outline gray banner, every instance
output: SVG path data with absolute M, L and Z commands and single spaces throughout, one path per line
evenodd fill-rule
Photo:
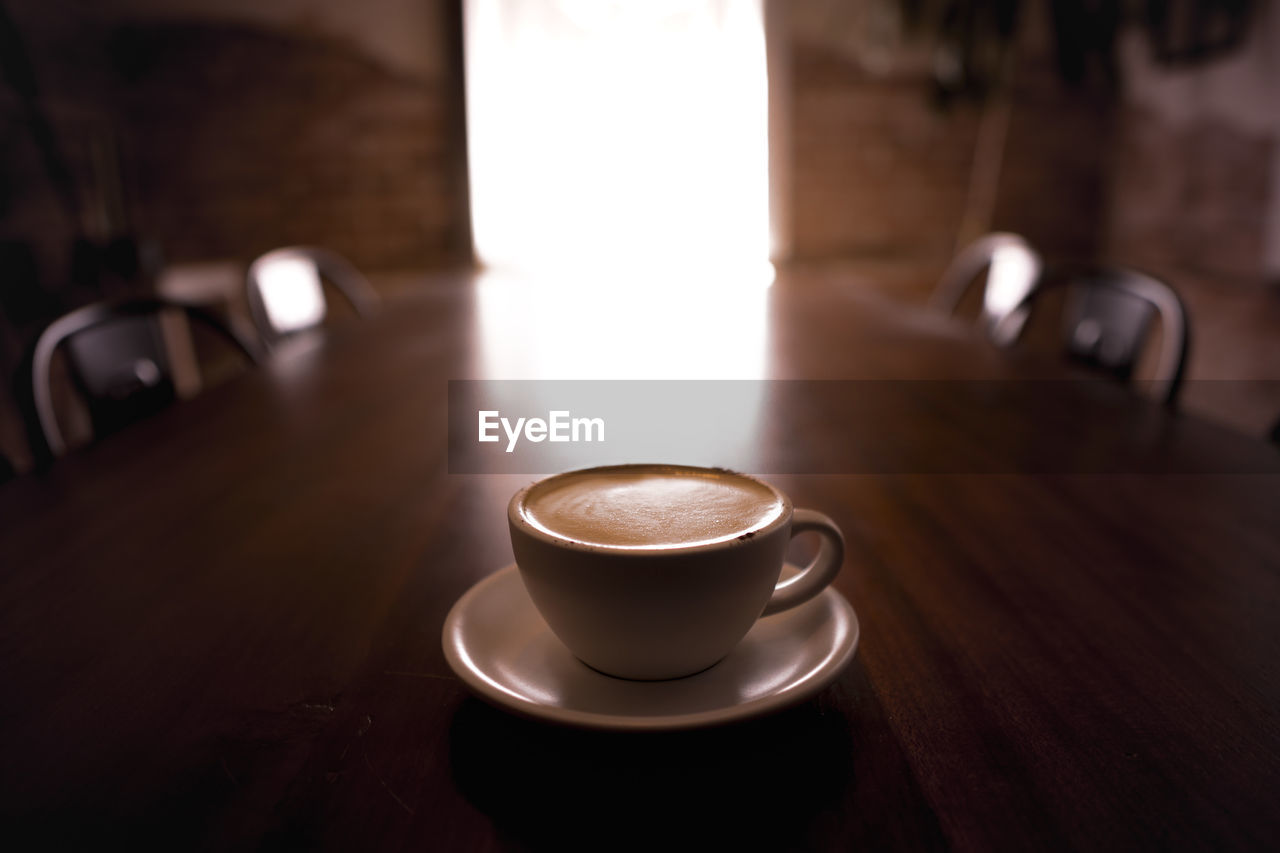
M 765 474 L 1010 473 L 1280 473 L 1280 453 L 1262 441 L 1134 397 L 1134 389 L 1106 381 L 865 381 L 847 380 L 685 381 L 508 381 L 460 380 L 449 382 L 449 471 L 470 474 L 541 474 L 605 464 L 659 462 L 714 466 Z M 1280 402 L 1280 382 L 1250 382 L 1250 393 L 1273 391 Z

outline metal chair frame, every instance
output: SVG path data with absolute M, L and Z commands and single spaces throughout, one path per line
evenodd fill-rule
M 990 268 L 1001 251 L 1013 250 L 1024 254 L 1031 265 L 1031 279 L 1028 284 L 1028 293 L 1034 293 L 1044 264 L 1040 255 L 1022 236 L 1009 232 L 994 232 L 976 240 L 958 253 L 944 273 L 930 300 L 932 307 L 952 315 L 979 275 Z M 1029 313 L 1017 307 L 1002 310 L 992 305 L 989 289 L 984 289 L 982 310 L 978 322 L 997 345 L 1007 346 L 1016 342 Z
M 264 344 L 269 348 L 292 332 L 282 332 L 272 323 L 262 297 L 260 279 L 261 270 L 268 265 L 281 261 L 295 259 L 309 261 L 315 265 L 321 281 L 329 283 L 344 297 L 359 316 L 366 319 L 375 314 L 380 303 L 377 293 L 356 267 L 337 253 L 319 247 L 294 246 L 276 249 L 261 255 L 250 265 L 246 277 L 246 296 L 252 320 Z
M 1142 300 L 1159 316 L 1161 324 L 1161 344 L 1152 381 L 1153 396 L 1170 406 L 1174 405 L 1181 386 L 1190 349 L 1190 330 L 1185 308 L 1179 296 L 1170 285 L 1150 274 L 1123 266 L 1065 265 L 1047 271 L 1041 277 L 1039 286 L 1024 298 L 1017 308 L 1030 311 L 1036 299 L 1046 292 L 1063 287 L 1107 290 Z M 1150 334 L 1149 320 L 1135 344 L 1133 358 L 1124 367 L 1131 371 L 1139 349 Z
M 238 333 L 205 307 L 156 297 L 142 297 L 94 303 L 72 311 L 53 321 L 38 337 L 34 349 L 31 368 L 32 396 L 37 420 L 45 443 L 54 457 L 63 456 L 68 448 L 58 425 L 52 397 L 51 368 L 54 355 L 59 347 L 76 335 L 88 330 L 130 317 L 153 316 L 167 310 L 179 310 L 214 331 L 237 349 L 253 364 L 261 362 L 257 344 Z

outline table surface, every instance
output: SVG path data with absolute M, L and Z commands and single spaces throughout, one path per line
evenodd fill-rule
M 963 463 L 951 474 L 908 469 L 861 473 L 843 456 L 858 429 L 855 410 L 790 400 L 801 460 L 770 481 L 838 521 L 850 546 L 837 587 L 857 608 L 863 634 L 854 664 L 817 697 L 766 718 L 700 731 L 636 734 L 576 731 L 517 718 L 470 696 L 444 663 L 439 634 L 448 608 L 472 584 L 511 561 L 504 504 L 528 477 L 447 473 L 447 380 L 483 377 L 514 365 L 547 370 L 548 349 L 588 327 L 580 310 L 560 329 L 519 309 L 503 320 L 494 306 L 521 302 L 463 281 L 424 286 L 390 300 L 375 320 L 342 324 L 199 397 L 0 489 L 0 835 L 32 847 L 98 846 L 117 839 L 174 849 L 269 847 L 476 850 L 713 846 L 717 849 L 1270 848 L 1280 833 L 1280 457 L 1266 445 L 1160 409 L 1122 390 L 1090 392 L 1050 438 L 1066 452 L 1086 444 L 1097 419 L 1146 440 L 1180 472 L 1009 473 L 989 435 L 1020 424 L 1016 411 L 948 403 L 945 420 L 891 425 L 905 451 L 936 446 Z M 861 297 L 854 281 L 783 281 L 758 300 L 765 324 L 738 326 L 737 343 L 754 342 L 763 373 L 776 378 L 929 380 L 1039 375 L 1044 366 L 989 347 L 957 323 Z M 662 334 L 673 376 L 700 365 L 689 335 Z M 636 353 L 655 344 L 611 326 L 605 346 Z

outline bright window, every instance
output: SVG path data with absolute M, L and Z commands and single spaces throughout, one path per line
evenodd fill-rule
M 468 127 L 473 231 L 479 260 L 490 268 L 608 282 L 612 287 L 627 280 L 650 288 L 674 276 L 692 282 L 758 287 L 764 274 L 771 280 L 769 235 L 767 74 L 761 0 L 467 0 L 465 7 Z

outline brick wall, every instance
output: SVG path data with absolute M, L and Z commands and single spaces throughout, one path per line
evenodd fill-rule
M 42 99 L 73 158 L 83 141 L 75 126 L 86 119 L 107 129 L 119 149 L 130 228 L 158 241 L 167 260 L 248 259 L 267 249 L 289 243 L 316 243 L 335 248 L 366 269 L 421 268 L 455 263 L 469 253 L 460 82 L 449 59 L 419 64 L 446 70 L 434 74 L 386 61 L 362 41 L 340 37 L 306 19 L 231 20 L 215 16 L 210 3 L 185 3 L 175 12 L 136 3 L 103 3 L 69 16 L 66 9 L 19 1 L 13 11 L 42 84 Z M 8 193 L 22 203 L 0 206 L 0 237 L 50 242 L 50 224 L 64 248 L 78 230 L 97 236 L 91 211 L 77 222 L 52 222 L 60 215 L 13 100 L 0 97 L 0 122 Z M 444 28 L 421 31 L 422 54 L 447 54 L 454 49 Z M 66 271 L 50 256 L 44 275 L 54 288 Z M 98 188 L 79 174 L 89 208 Z
M 1049 258 L 1088 259 L 1096 257 L 1106 239 L 1108 182 L 1111 166 L 1111 142 L 1114 132 L 1114 109 L 1112 97 L 1095 84 L 1076 87 L 1061 82 L 1048 56 L 1022 53 L 1012 91 L 1009 125 L 990 230 L 1008 230 L 1023 234 Z
M 944 111 L 929 104 L 927 80 L 915 74 L 881 79 L 861 71 L 853 60 L 814 44 L 800 43 L 793 47 L 791 230 L 793 253 L 798 260 L 847 256 L 906 257 L 942 264 L 952 254 L 967 195 L 979 111 L 968 105 Z
M 997 88 L 989 100 L 959 98 L 944 108 L 938 104 L 931 75 L 932 44 L 926 34 L 903 42 L 894 56 L 868 71 L 838 32 L 826 32 L 809 19 L 818 13 L 810 8 L 792 33 L 790 237 L 798 260 L 858 260 L 874 263 L 881 277 L 887 260 L 916 268 L 914 286 L 892 286 L 898 295 L 922 301 L 960 245 L 986 231 L 1007 229 L 1025 234 L 1050 256 L 1089 257 L 1099 251 L 1104 233 L 1113 102 L 1095 87 L 1070 87 L 1059 79 L 1045 19 L 1027 15 L 1015 44 L 1010 85 Z M 992 162 L 975 164 L 975 156 L 990 158 Z M 804 6 L 819 8 L 815 0 L 805 0 Z
M 1112 256 L 1171 270 L 1249 282 L 1262 276 L 1264 226 L 1268 210 L 1273 139 L 1231 127 L 1219 121 L 1205 119 L 1178 125 L 1139 106 L 1128 106 L 1121 111 L 1111 179 L 1110 214 L 1107 251 Z
M 395 74 L 340 42 L 232 25 L 142 24 L 117 31 L 135 68 L 121 93 L 121 107 L 136 155 L 140 220 L 147 231 L 160 237 L 171 258 L 251 257 L 272 247 L 296 243 L 326 245 L 370 269 L 420 268 L 454 260 L 466 254 L 465 176 L 455 169 L 460 134 L 450 125 L 453 93 L 445 85 Z

